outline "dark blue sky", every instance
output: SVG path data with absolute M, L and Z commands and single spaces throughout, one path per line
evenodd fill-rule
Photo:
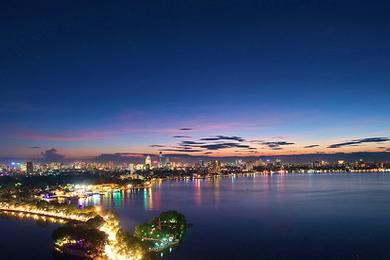
M 258 154 L 306 152 L 304 145 L 319 144 L 313 151 L 327 151 L 329 145 L 365 138 L 390 136 L 389 100 L 390 96 L 390 4 L 386 1 L 104 1 L 10 1 L 1 7 L 0 80 L 2 96 L 0 115 L 2 124 L 0 131 L 0 156 L 33 156 L 54 147 L 68 156 L 82 156 L 95 155 L 101 152 L 157 152 L 155 144 L 167 146 L 171 150 L 177 149 L 177 140 L 171 136 L 179 134 L 182 127 L 194 128 L 187 139 L 194 141 L 211 135 L 243 136 L 247 141 L 261 139 L 265 142 L 287 141 L 293 143 L 292 148 L 282 147 L 276 151 L 264 144 L 255 147 Z M 367 142 L 367 146 L 340 146 L 337 151 L 368 151 L 388 149 L 386 142 Z M 210 152 L 222 154 L 239 153 L 230 148 Z

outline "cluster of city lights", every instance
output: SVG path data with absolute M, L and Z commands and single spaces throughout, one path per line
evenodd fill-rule
M 55 218 L 66 220 L 71 220 L 83 222 L 88 221 L 89 217 L 82 216 L 74 214 L 70 214 L 66 213 L 65 212 L 60 210 L 52 211 L 44 210 L 35 208 L 32 206 L 17 206 L 10 204 L 2 202 L 0 202 L 0 211 L 16 212 L 24 214 L 31 214 L 31 216 L 38 215 L 46 217 L 50 217 Z
M 105 221 L 103 225 L 98 229 L 108 235 L 108 241 L 105 247 L 105 254 L 109 259 L 118 260 L 123 260 L 127 259 L 132 260 L 138 260 L 143 259 L 142 252 L 130 252 L 127 248 L 126 244 L 119 240 L 117 236 L 118 232 L 120 229 L 120 224 L 117 218 L 110 214 L 106 213 L 101 215 Z M 97 211 L 100 211 L 99 207 Z
M 117 235 L 120 228 L 120 223 L 118 219 L 111 214 L 102 212 L 100 207 L 96 207 L 96 211 L 105 221 L 103 225 L 98 229 L 107 234 L 108 238 L 104 252 L 106 258 L 113 260 L 120 260 L 124 259 L 133 260 L 138 260 L 143 259 L 142 252 L 131 252 L 127 249 L 127 245 L 118 239 Z M 17 206 L 2 202 L 0 202 L 0 211 L 6 214 L 19 217 L 30 218 L 37 220 L 41 219 L 61 223 L 65 223 L 65 220 L 73 220 L 83 222 L 85 222 L 91 218 L 73 214 L 66 214 L 58 210 L 54 211 L 42 210 L 35 208 L 32 206 Z
M 54 223 L 64 224 L 66 221 L 66 220 L 53 217 L 48 217 L 41 215 L 29 213 L 20 212 L 10 211 L 0 211 L 1 214 L 8 216 L 20 218 L 25 219 L 32 219 L 38 221 L 42 221 Z

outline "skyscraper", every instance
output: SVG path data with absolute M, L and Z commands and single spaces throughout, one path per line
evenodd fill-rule
M 147 155 L 145 159 L 145 164 L 144 162 L 145 166 L 145 170 L 146 168 L 147 170 L 152 168 L 152 161 L 150 155 Z
M 34 169 L 33 171 L 33 163 L 31 162 L 26 162 L 26 172 L 29 173 L 33 173 Z
M 221 170 L 221 162 L 217 160 L 212 160 L 214 161 L 209 162 L 209 169 L 210 173 L 219 174 Z
M 163 152 L 160 152 L 159 157 L 158 168 L 166 168 L 169 163 L 169 158 L 164 156 L 162 153 Z
M 159 157 L 158 168 L 164 168 L 164 157 L 161 151 L 160 150 Z

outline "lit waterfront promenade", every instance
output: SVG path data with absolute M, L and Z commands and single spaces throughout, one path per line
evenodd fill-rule
M 0 203 L 0 211 L 17 213 L 28 214 L 47 217 L 55 218 L 65 220 L 71 220 L 75 221 L 86 222 L 90 217 L 81 216 L 73 214 L 67 214 L 59 210 L 52 212 L 54 211 L 49 211 L 37 209 L 31 207 L 25 206 L 15 206 L 5 203 Z
M 108 239 L 104 249 L 104 256 L 106 259 L 119 260 L 123 260 L 127 259 L 132 260 L 139 260 L 143 258 L 142 253 L 138 252 L 131 252 L 127 250 L 127 246 L 119 239 L 117 235 L 120 228 L 120 223 L 118 219 L 111 214 L 101 212 L 100 208 L 96 208 L 97 214 L 95 215 L 100 215 L 105 221 L 103 225 L 98 229 L 107 235 Z M 50 211 L 38 209 L 32 207 L 26 206 L 16 206 L 8 204 L 9 203 L 0 202 L 0 212 L 10 213 L 13 215 L 21 217 L 26 217 L 36 219 L 40 217 L 46 220 L 51 219 L 49 220 L 59 219 L 60 223 L 64 223 L 64 220 L 70 220 L 74 221 L 85 222 L 94 217 L 94 216 L 89 217 L 72 214 L 67 214 L 59 209 L 54 211 Z

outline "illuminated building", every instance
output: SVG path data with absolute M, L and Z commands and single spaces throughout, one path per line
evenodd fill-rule
M 339 165 L 344 165 L 345 163 L 345 161 L 343 160 L 338 160 L 337 163 Z
M 240 166 L 244 165 L 244 164 L 243 160 L 240 159 L 235 161 L 235 166 Z
M 274 163 L 275 166 L 280 167 L 282 166 L 282 161 L 280 159 L 276 159 Z
M 360 160 L 356 162 L 355 165 L 359 168 L 363 168 L 367 166 L 367 165 L 364 161 L 363 159 L 358 159 Z
M 159 157 L 158 168 L 164 168 L 165 167 L 164 162 L 164 157 L 161 151 L 160 152 Z
M 327 165 L 328 163 L 326 161 L 320 160 L 322 161 L 317 160 L 313 162 L 313 167 L 316 168 L 322 167 Z
M 254 169 L 255 165 L 255 163 L 251 161 L 246 163 L 245 164 L 245 169 L 248 171 L 252 171 Z
M 33 168 L 33 164 L 30 160 L 30 162 L 26 162 L 26 172 L 29 173 L 33 173 L 34 169 Z
M 168 166 L 170 162 L 168 157 L 164 157 L 165 161 L 164 159 L 164 167 L 167 168 L 167 166 Z
M 205 165 L 203 160 L 199 160 L 199 164 L 201 168 L 202 166 L 202 169 Z
M 49 168 L 54 170 L 58 170 L 61 169 L 61 163 L 56 162 L 52 162 L 49 164 Z
M 131 174 L 135 172 L 135 167 L 133 163 L 129 163 L 128 166 L 128 170 L 129 170 Z
M 147 155 L 145 159 L 145 164 L 144 162 L 145 168 L 146 169 L 148 170 L 152 168 L 152 161 L 150 155 Z
M 266 164 L 260 159 L 259 159 L 255 161 L 255 167 L 263 166 Z
M 19 170 L 22 172 L 26 172 L 27 170 L 26 164 L 24 163 L 18 163 Z
M 164 156 L 162 153 L 163 152 L 160 152 L 159 157 L 158 168 L 167 168 L 169 164 L 169 158 Z
M 209 162 L 209 169 L 210 173 L 220 173 L 221 169 L 221 162 L 217 160 L 212 160 L 214 161 Z
M 82 163 L 80 162 L 75 162 L 73 166 L 75 170 L 76 168 L 78 170 L 83 168 L 82 165 Z
M 139 171 L 144 170 L 144 164 L 136 164 L 135 167 L 136 170 Z

